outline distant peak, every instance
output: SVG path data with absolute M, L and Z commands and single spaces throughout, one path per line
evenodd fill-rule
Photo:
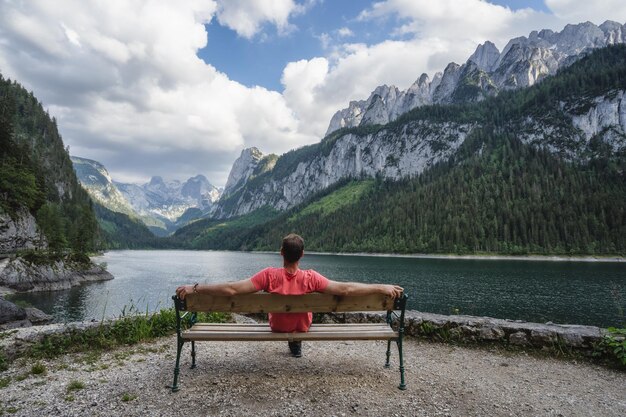
M 164 184 L 164 181 L 162 177 L 160 176 L 153 176 L 150 180 L 149 184 L 151 185 L 155 185 Z

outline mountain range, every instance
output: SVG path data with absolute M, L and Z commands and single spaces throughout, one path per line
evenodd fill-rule
M 157 236 L 165 236 L 188 222 L 198 218 L 205 217 L 211 213 L 222 191 L 213 185 L 202 175 L 198 175 L 183 182 L 175 180 L 166 182 L 159 176 L 152 177 L 150 181 L 144 184 L 133 184 L 117 182 L 112 179 L 107 169 L 100 162 L 74 156 L 71 159 L 78 178 L 83 186 L 94 200 L 111 211 L 125 214 L 132 218 L 140 219 Z
M 480 101 L 501 91 L 531 86 L 548 76 L 553 75 L 562 67 L 570 65 L 586 53 L 593 49 L 626 42 L 626 26 L 616 22 L 608 21 L 598 26 L 590 22 L 567 26 L 560 32 L 550 30 L 532 31 L 529 36 L 511 39 L 501 52 L 491 41 L 480 44 L 464 64 L 449 63 L 443 72 L 437 72 L 431 80 L 427 74 L 423 74 L 404 92 L 393 86 L 382 85 L 376 88 L 366 100 L 352 101 L 347 108 L 337 111 L 330 121 L 326 135 L 342 128 L 388 123 L 414 108 L 425 105 Z

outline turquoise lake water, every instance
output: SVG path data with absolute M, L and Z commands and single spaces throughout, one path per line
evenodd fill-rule
M 409 307 L 420 311 L 447 314 L 463 314 L 530 321 L 626 327 L 626 263 L 500 260 L 434 259 L 394 257 L 321 255 L 306 254 L 301 263 L 301 269 L 315 269 L 329 278 L 342 281 L 396 283 L 404 287 L 410 297 Z M 142 311 L 152 311 L 172 306 L 171 296 L 178 285 L 196 282 L 220 282 L 247 278 L 266 266 L 282 266 L 279 254 L 211 251 L 109 251 L 93 260 L 107 263 L 107 269 L 115 276 L 115 280 L 87 284 L 64 291 L 23 294 L 16 295 L 11 299 L 25 301 L 54 316 L 59 321 L 87 320 L 118 316 L 132 307 Z

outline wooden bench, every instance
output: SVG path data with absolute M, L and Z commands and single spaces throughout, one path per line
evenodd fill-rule
M 298 296 L 287 296 L 260 292 L 256 293 L 232 296 L 215 296 L 203 294 L 190 294 L 183 300 L 173 295 L 176 310 L 177 344 L 177 352 L 173 383 L 171 387 L 173 392 L 179 391 L 178 382 L 181 351 L 185 342 L 191 342 L 192 369 L 196 367 L 195 341 L 325 341 L 348 340 L 388 340 L 385 367 L 390 368 L 390 349 L 392 340 L 396 342 L 399 354 L 400 390 L 406 389 L 403 361 L 402 344 L 404 329 L 404 320 L 407 295 L 395 300 L 380 294 L 364 296 L 337 296 L 315 293 Z M 223 324 L 197 323 L 197 312 L 233 312 L 237 313 L 300 312 L 326 313 L 331 312 L 355 312 L 357 311 L 387 311 L 386 323 L 330 324 L 313 324 L 308 332 L 280 333 L 272 332 L 268 324 L 243 324 L 229 323 Z M 392 327 L 397 317 L 397 331 Z

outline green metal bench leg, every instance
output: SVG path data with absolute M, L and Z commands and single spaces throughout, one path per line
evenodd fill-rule
M 176 392 L 179 391 L 178 383 L 178 379 L 180 370 L 179 364 L 180 366 L 180 358 L 184 341 L 178 341 L 177 346 L 177 353 L 176 362 L 174 370 L 174 380 L 172 386 L 171 385 L 172 392 Z
M 401 379 L 401 381 L 398 387 L 401 390 L 406 390 L 405 377 L 405 372 L 403 361 L 402 339 L 402 333 L 400 333 L 400 336 L 397 342 L 399 354 L 399 367 Z
M 390 359 L 391 351 L 390 353 L 391 345 L 391 339 L 388 340 L 386 355 L 386 361 L 384 367 L 386 368 L 390 368 Z
M 196 356 L 195 345 L 195 341 L 192 341 L 191 344 L 192 349 L 191 352 L 192 362 L 191 369 L 197 368 L 196 367 Z

